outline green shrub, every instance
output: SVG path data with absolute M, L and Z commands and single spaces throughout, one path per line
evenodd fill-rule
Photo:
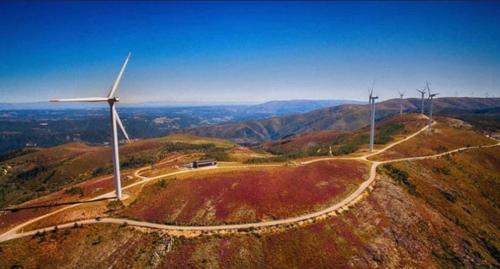
M 274 162 L 283 162 L 291 160 L 308 156 L 306 153 L 302 152 L 293 152 L 295 153 L 290 153 L 288 154 L 270 157 L 264 158 L 252 158 L 245 161 L 242 163 L 249 164 L 256 164 Z
M 440 190 L 440 193 L 450 202 L 455 203 L 457 199 L 456 195 L 450 192 L 444 191 L 445 190 Z
M 376 130 L 375 141 L 373 141 L 377 144 L 384 144 L 389 142 L 392 138 L 395 135 L 402 132 L 404 129 L 404 124 L 400 123 L 397 123 L 393 124 L 385 124 Z
M 339 147 L 332 149 L 332 154 L 335 155 L 344 155 L 352 153 L 356 151 L 359 147 L 359 145 L 358 144 L 350 143 L 348 144 L 344 144 Z
M 65 190 L 64 193 L 67 194 L 72 195 L 76 195 L 83 196 L 84 194 L 84 192 L 82 188 L 78 186 L 76 186 Z
M 108 211 L 114 211 L 125 208 L 124 207 L 124 204 L 119 200 L 113 200 L 108 203 L 107 206 Z
M 145 156 L 133 156 L 121 163 L 121 166 L 124 168 L 135 168 L 153 164 L 157 159 L 153 156 L 149 155 Z
M 396 181 L 396 182 L 401 183 L 406 187 L 411 194 L 415 194 L 416 192 L 416 187 L 410 181 L 407 172 L 399 169 L 389 164 L 385 164 L 384 167 L 390 177 Z
M 93 170 L 91 174 L 92 174 L 93 177 L 95 177 L 97 176 L 106 174 L 111 173 L 112 170 L 110 166 L 108 167 L 99 167 Z
M 214 159 L 218 161 L 229 161 L 230 159 L 229 155 L 224 151 L 220 151 L 216 150 L 218 151 L 211 151 L 204 154 L 203 158 L 208 159 Z
M 210 150 L 212 150 L 217 147 L 213 144 L 192 144 L 180 142 L 176 142 L 174 143 L 168 143 L 160 150 L 163 152 L 167 152 L 198 151 L 206 152 Z
M 167 187 L 168 184 L 166 180 L 164 179 L 160 179 L 159 181 L 154 184 L 154 187 L 162 189 L 166 187 Z
M 432 167 L 432 171 L 435 173 L 447 175 L 450 175 L 451 173 L 450 169 L 446 167 Z

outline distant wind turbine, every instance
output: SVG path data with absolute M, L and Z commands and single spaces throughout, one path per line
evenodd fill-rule
M 374 131 L 375 121 L 375 100 L 378 99 L 378 96 L 373 96 L 373 84 L 372 87 L 369 92 L 369 96 L 370 114 L 371 117 L 370 122 L 371 123 L 370 130 L 370 152 L 374 151 L 373 150 L 374 144 L 374 135 L 375 129 Z
M 424 100 L 425 96 L 425 89 L 421 90 L 417 89 L 417 91 L 421 93 L 421 113 L 423 116 L 424 112 L 424 106 L 425 98 Z
M 61 99 L 54 99 L 49 101 L 54 102 L 106 102 L 110 105 L 110 110 L 112 143 L 112 151 L 114 174 L 116 197 L 118 200 L 122 200 L 121 182 L 120 175 L 119 152 L 118 144 L 117 125 L 118 124 L 120 128 L 128 142 L 131 142 L 120 119 L 115 107 L 115 103 L 119 102 L 119 98 L 115 96 L 119 84 L 129 60 L 131 55 L 129 52 L 116 78 L 107 97 L 93 97 L 83 98 Z
M 432 94 L 429 85 L 429 83 L 426 83 L 426 89 L 427 87 L 429 97 L 428 98 L 430 102 L 429 107 L 429 131 L 432 131 L 432 122 L 433 104 L 433 98 L 439 94 L 437 93 Z
M 400 116 L 402 116 L 403 112 L 403 99 L 405 92 L 402 92 L 398 90 L 398 91 L 400 98 Z

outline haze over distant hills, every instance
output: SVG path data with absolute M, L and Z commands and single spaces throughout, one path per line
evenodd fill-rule
M 255 111 L 255 113 L 273 113 L 304 112 L 323 107 L 333 106 L 343 104 L 360 104 L 365 102 L 353 100 L 336 99 L 328 100 L 299 99 L 295 100 L 274 100 L 263 103 L 247 102 L 171 102 L 165 101 L 143 102 L 137 103 L 121 102 L 118 107 L 127 108 L 140 108 L 181 107 L 210 107 L 219 106 L 223 107 L 228 106 L 235 107 L 239 107 L 248 114 L 251 111 Z M 40 102 L 30 102 L 16 103 L 0 102 L 0 110 L 12 110 L 45 109 L 49 110 L 72 109 L 90 109 L 106 107 L 98 103 L 62 103 Z
M 48 147 L 72 141 L 80 141 L 95 144 L 102 144 L 110 140 L 108 131 L 109 120 L 107 107 L 101 104 L 57 103 L 41 102 L 37 103 L 0 103 L 0 138 L 3 142 L 0 146 L 0 153 L 21 148 L 27 146 L 37 146 Z M 144 138 L 160 136 L 182 129 L 222 123 L 261 119 L 278 116 L 308 112 L 319 108 L 335 106 L 341 104 L 361 102 L 349 100 L 291 100 L 289 101 L 275 101 L 254 105 L 200 105 L 192 106 L 161 102 L 147 103 L 119 103 L 118 109 L 128 131 L 133 138 Z
M 280 139 L 289 136 L 314 131 L 327 130 L 350 131 L 358 129 L 368 124 L 368 105 L 345 104 L 334 107 L 323 108 L 302 114 L 290 115 L 265 119 L 248 121 L 237 123 L 230 123 L 211 126 L 197 127 L 186 130 L 185 132 L 197 135 L 224 138 L 230 139 L 238 143 L 251 144 L 256 144 L 263 141 Z M 463 116 L 473 114 L 488 114 L 494 121 L 494 117 L 500 115 L 498 111 L 500 108 L 500 98 L 479 98 L 457 97 L 446 97 L 434 99 L 434 113 L 439 114 L 453 116 Z M 376 118 L 381 119 L 394 114 L 399 113 L 400 103 L 400 99 L 392 99 L 377 103 L 376 112 Z M 417 98 L 404 99 L 403 106 L 404 111 L 408 112 L 410 111 L 415 112 L 420 111 L 421 104 L 421 100 Z M 427 114 L 427 104 L 425 108 Z
M 118 108 L 131 137 L 139 139 L 166 135 L 173 132 L 184 132 L 197 135 L 224 138 L 243 144 L 257 144 L 264 141 L 281 139 L 285 137 L 308 132 L 326 130 L 351 131 L 368 125 L 368 108 L 363 102 L 348 100 L 289 100 L 287 101 L 272 101 L 255 105 L 182 106 L 161 106 L 159 102 L 147 105 L 133 104 L 120 104 Z M 17 149 L 27 146 L 36 146 L 49 147 L 72 141 L 79 141 L 94 144 L 104 144 L 109 141 L 108 126 L 108 112 L 106 107 L 75 104 L 64 106 L 47 103 L 27 103 L 23 104 L 0 104 L 0 153 Z M 500 98 L 459 98 L 447 97 L 435 99 L 434 106 L 436 114 L 461 118 L 488 128 L 491 132 L 500 129 Z M 377 103 L 377 120 L 399 112 L 399 98 Z M 404 111 L 420 111 L 420 99 L 415 98 L 404 99 Z

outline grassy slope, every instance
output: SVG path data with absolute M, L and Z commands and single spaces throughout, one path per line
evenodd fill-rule
M 424 268 L 496 267 L 500 265 L 498 259 L 498 220 L 498 173 L 500 149 L 492 148 L 459 153 L 447 158 L 392 164 L 395 168 L 408 174 L 409 181 L 416 189 L 411 193 L 406 185 L 388 176 L 381 176 L 370 196 L 346 213 L 309 226 L 274 234 L 229 236 L 217 237 L 213 236 L 194 239 L 175 239 L 170 252 L 162 252 L 157 249 L 165 249 L 165 242 L 157 233 L 145 233 L 115 226 L 102 225 L 70 230 L 69 235 L 59 231 L 56 235 L 48 234 L 40 238 L 26 238 L 0 244 L 2 256 L 0 267 L 9 267 L 17 263 L 26 267 L 77 266 L 83 268 L 106 268 L 115 262 L 138 268 L 150 265 L 153 253 L 160 253 L 160 268 L 351 268 L 399 268 L 403 267 Z M 442 191 L 452 193 L 455 198 L 444 195 Z M 450 171 L 443 170 L 446 166 Z

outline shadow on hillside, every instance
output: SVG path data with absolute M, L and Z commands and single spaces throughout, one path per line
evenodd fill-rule
M 76 201 L 72 201 L 42 205 L 36 205 L 24 207 L 8 208 L 0 209 L 0 211 L 6 211 L 15 212 L 23 210 L 37 209 L 42 208 L 48 208 L 61 206 L 79 204 L 91 203 L 98 202 L 106 200 L 113 200 L 116 198 L 112 197 L 107 197 L 109 198 L 102 198 L 90 200 Z

